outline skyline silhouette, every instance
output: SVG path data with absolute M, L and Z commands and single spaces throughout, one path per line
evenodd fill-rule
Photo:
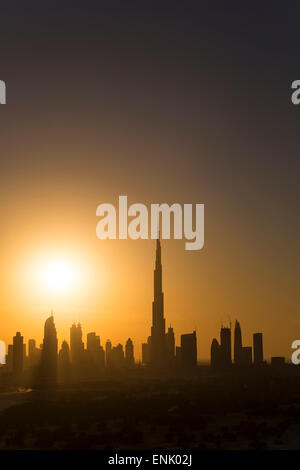
M 22 334 L 18 331 L 13 339 L 13 344 L 8 346 L 6 365 L 2 368 L 4 372 L 12 373 L 16 380 L 20 380 L 23 372 L 29 369 L 35 370 L 35 381 L 43 383 L 54 383 L 58 380 L 67 381 L 86 379 L 98 379 L 105 370 L 115 371 L 128 370 L 143 367 L 152 371 L 159 371 L 163 373 L 167 370 L 176 373 L 183 370 L 191 372 L 196 370 L 198 364 L 197 351 L 197 337 L 196 332 L 181 334 L 180 345 L 176 345 L 174 332 L 171 325 L 166 332 L 166 319 L 164 315 L 164 295 L 162 285 L 162 260 L 161 241 L 159 237 L 156 241 L 156 251 L 153 283 L 152 322 L 151 331 L 146 342 L 142 344 L 142 359 L 136 359 L 134 351 L 134 342 L 129 335 L 125 347 L 120 343 L 114 346 L 107 338 L 105 346 L 101 344 L 100 337 L 94 332 L 89 332 L 84 343 L 81 323 L 73 324 L 70 328 L 70 341 L 64 339 L 59 350 L 53 311 L 45 323 L 43 342 L 38 349 L 35 339 L 28 339 L 28 355 Z M 260 331 L 253 333 L 253 346 L 243 346 L 242 337 L 242 331 L 240 323 L 236 320 L 234 330 L 234 340 L 232 345 L 231 322 L 229 328 L 221 325 L 220 334 L 220 342 L 214 337 L 212 341 L 210 355 L 210 366 L 215 371 L 226 372 L 233 366 L 261 366 L 266 365 L 263 353 L 263 335 Z M 280 365 L 285 364 L 285 357 L 271 357 L 271 364 Z

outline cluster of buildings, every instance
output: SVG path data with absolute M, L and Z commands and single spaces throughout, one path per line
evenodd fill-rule
M 101 376 L 104 370 L 128 370 L 136 367 L 133 341 L 128 337 L 125 347 L 121 344 L 114 346 L 108 339 L 104 347 L 100 344 L 100 338 L 95 332 L 87 333 L 86 348 L 82 336 L 82 329 L 80 324 L 73 324 L 70 330 L 70 342 L 63 341 L 59 351 L 53 313 L 45 322 L 43 342 L 38 348 L 34 339 L 30 339 L 28 343 L 28 355 L 22 334 L 18 331 L 13 339 L 13 344 L 8 346 L 8 351 L 5 369 L 17 379 L 21 377 L 23 373 L 29 370 L 34 370 L 38 381 L 49 381 L 79 379 L 93 379 Z M 166 321 L 164 315 L 164 294 L 162 288 L 162 267 L 160 238 L 156 243 L 156 257 L 154 273 L 154 297 L 152 305 L 152 324 L 150 334 L 146 342 L 142 344 L 142 360 L 140 365 L 155 371 L 177 370 L 192 371 L 197 367 L 197 341 L 196 332 L 181 335 L 180 346 L 176 346 L 174 332 L 171 325 L 166 332 Z M 240 323 L 236 321 L 234 331 L 234 344 L 232 349 L 231 327 L 221 327 L 220 340 L 213 339 L 211 347 L 211 367 L 216 370 L 225 370 L 233 365 L 238 366 L 260 365 L 264 363 L 263 350 L 263 335 L 259 332 L 253 334 L 253 347 L 243 346 Z M 272 358 L 272 364 L 284 364 L 284 358 Z
M 234 331 L 234 356 L 232 361 L 232 350 L 231 331 L 231 327 L 221 327 L 220 334 L 220 342 L 218 342 L 216 338 L 213 339 L 211 347 L 211 366 L 215 369 L 223 369 L 234 364 L 238 366 L 245 366 L 253 364 L 260 365 L 264 363 L 263 354 L 263 337 L 262 333 L 253 333 L 253 348 L 250 346 L 242 346 L 242 335 L 240 323 L 236 320 Z
M 63 341 L 59 351 L 58 346 L 57 334 L 54 322 L 54 318 L 52 314 L 45 322 L 43 342 L 38 348 L 34 339 L 28 340 L 28 354 L 27 352 L 23 337 L 19 331 L 13 338 L 13 344 L 8 346 L 8 351 L 6 359 L 6 368 L 7 372 L 12 373 L 15 378 L 20 378 L 24 372 L 35 370 L 41 381 L 55 380 L 58 378 L 64 379 L 79 378 L 96 378 L 106 367 L 114 369 L 122 368 L 131 368 L 135 366 L 134 353 L 134 346 L 130 337 L 127 341 L 124 349 L 122 345 L 112 346 L 112 343 L 108 340 L 105 345 L 105 351 L 100 342 L 100 337 L 93 332 L 87 334 L 86 349 L 83 341 L 81 325 L 72 325 L 70 332 L 70 347 L 67 341 Z
M 25 370 L 35 370 L 38 381 L 54 381 L 58 378 L 63 380 L 81 378 L 96 378 L 105 369 L 115 370 L 135 368 L 134 347 L 132 339 L 128 338 L 124 349 L 121 343 L 114 347 L 108 339 L 104 348 L 100 342 L 100 338 L 95 332 L 87 333 L 86 348 L 82 338 L 82 329 L 80 324 L 73 324 L 70 330 L 70 344 L 65 340 L 58 351 L 58 343 L 53 314 L 45 321 L 43 342 L 38 348 L 34 339 L 30 339 L 28 343 L 28 354 L 26 354 L 26 345 L 20 332 L 17 332 L 13 339 L 13 344 L 8 346 L 6 365 L 7 372 L 12 373 L 15 378 L 20 378 Z M 159 238 L 156 245 L 156 260 L 154 274 L 154 298 L 152 306 L 152 323 L 151 332 L 147 342 L 142 345 L 142 365 L 158 370 L 164 370 L 168 368 L 177 368 L 192 369 L 197 366 L 197 345 L 196 332 L 182 335 L 180 346 L 175 347 L 175 338 L 173 328 L 166 330 L 164 314 L 164 295 L 162 289 L 162 277 L 161 246 Z

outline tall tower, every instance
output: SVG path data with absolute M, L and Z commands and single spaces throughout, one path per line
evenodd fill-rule
M 78 325 L 73 324 L 71 328 L 70 329 L 70 342 L 71 356 L 72 362 L 76 365 L 81 364 L 84 352 L 84 345 L 82 339 L 82 331 L 81 326 L 78 322 Z
M 55 382 L 57 379 L 57 374 L 58 348 L 57 335 L 53 315 L 52 315 L 45 321 L 44 334 L 43 347 L 42 351 L 41 370 L 41 375 L 43 380 L 47 382 Z
M 107 367 L 111 367 L 112 363 L 111 364 L 112 348 L 112 342 L 111 344 L 110 340 L 107 340 L 105 347 L 105 357 L 106 365 Z
M 242 337 L 240 324 L 237 320 L 235 323 L 234 338 L 234 363 L 237 364 L 241 364 L 242 360 Z
M 17 332 L 15 337 L 14 335 L 13 340 L 13 354 L 12 358 L 13 366 L 13 372 L 15 376 L 15 377 L 19 378 L 23 370 L 23 337 L 20 332 Z
M 134 366 L 134 346 L 132 341 L 131 338 L 129 338 L 126 343 L 125 350 L 125 361 L 127 366 L 132 367 Z
M 175 338 L 173 329 L 171 326 L 168 328 L 168 332 L 166 334 L 166 353 L 167 357 L 168 365 L 171 366 L 174 364 L 175 354 Z
M 181 364 L 183 368 L 187 369 L 198 366 L 197 365 L 197 346 L 196 331 L 195 331 L 191 334 L 187 334 L 181 335 Z
M 262 364 L 263 362 L 263 337 L 262 333 L 254 333 L 253 336 L 253 343 L 254 359 L 254 363 L 257 364 Z
M 231 364 L 231 329 L 226 327 L 221 327 L 221 331 L 220 335 L 222 352 L 223 355 L 224 365 L 228 365 Z
M 166 346 L 165 329 L 164 306 L 164 295 L 162 289 L 162 272 L 160 239 L 158 237 L 156 245 L 156 260 L 154 274 L 154 300 L 152 306 L 152 318 L 151 337 L 150 360 L 151 365 L 155 367 L 159 367 L 166 364 Z

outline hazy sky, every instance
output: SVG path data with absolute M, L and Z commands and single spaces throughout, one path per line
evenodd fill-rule
M 82 321 L 84 333 L 95 330 L 103 341 L 124 342 L 131 335 L 138 350 L 150 332 L 155 246 L 153 241 L 100 241 L 96 239 L 96 206 L 102 202 L 117 203 L 118 195 L 127 194 L 130 203 L 205 203 L 205 248 L 199 252 L 186 252 L 182 241 L 163 241 L 163 282 L 167 323 L 174 327 L 178 343 L 180 334 L 197 329 L 200 358 L 208 358 L 211 339 L 219 334 L 220 323 L 239 318 L 246 346 L 250 344 L 252 332 L 263 331 L 266 356 L 289 355 L 291 342 L 300 337 L 299 294 L 299 132 L 300 108 L 291 104 L 291 82 L 300 78 L 298 50 L 300 35 L 298 22 L 300 7 L 296 2 L 263 2 L 123 1 L 22 1 L 2 0 L 0 10 L 0 78 L 7 83 L 7 106 L 0 106 L 0 187 L 1 233 L 0 307 L 2 339 L 9 343 L 17 330 L 41 343 L 44 322 L 53 307 L 60 341 L 68 336 L 72 321 Z M 44 258 L 71 259 L 78 277 L 75 289 L 58 294 L 48 293 L 32 274 L 38 272 Z

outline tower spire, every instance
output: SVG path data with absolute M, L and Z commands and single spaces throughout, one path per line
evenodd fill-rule
M 154 275 L 154 298 L 152 306 L 152 317 L 151 340 L 151 363 L 155 366 L 161 366 L 165 359 L 165 329 L 164 306 L 164 295 L 162 289 L 162 273 L 161 254 L 160 231 L 159 236 L 156 241 L 156 257 Z

